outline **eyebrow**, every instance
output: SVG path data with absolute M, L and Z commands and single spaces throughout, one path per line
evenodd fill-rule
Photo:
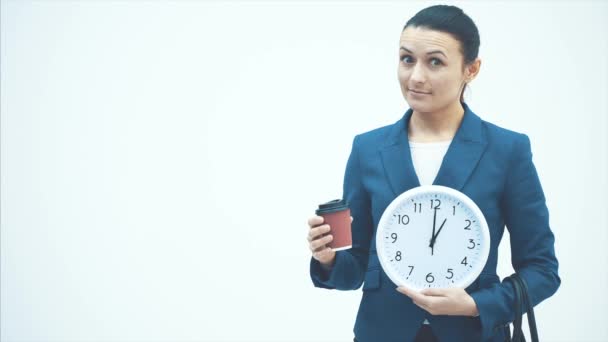
M 447 57 L 443 51 L 437 50 L 432 50 L 434 51 L 427 52 L 427 55 L 438 53 L 442 54 L 443 55 L 447 58 Z M 412 54 L 414 53 L 410 50 L 402 46 L 401 48 L 400 46 L 400 50 L 404 50 L 408 53 Z

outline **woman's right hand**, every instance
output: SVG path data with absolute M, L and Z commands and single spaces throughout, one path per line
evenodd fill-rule
M 331 267 L 334 263 L 336 252 L 326 245 L 333 240 L 333 236 L 329 232 L 331 227 L 327 224 L 323 224 L 324 220 L 322 216 L 314 216 L 308 219 L 308 224 L 310 228 L 307 239 L 309 243 L 309 249 L 311 250 L 313 258 L 319 261 L 323 266 Z M 351 215 L 351 223 L 353 219 Z

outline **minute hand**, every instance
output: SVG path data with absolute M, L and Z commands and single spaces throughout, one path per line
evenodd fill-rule
M 442 223 L 439 228 L 435 235 L 432 237 L 431 242 L 431 248 L 433 248 L 437 238 L 443 227 L 447 220 L 447 217 Z
M 433 223 L 432 230 L 432 234 L 431 238 L 429 242 L 429 247 L 432 247 L 433 243 L 433 240 L 435 236 L 436 219 L 437 209 L 434 210 Z

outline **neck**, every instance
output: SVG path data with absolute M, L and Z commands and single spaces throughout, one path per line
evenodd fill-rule
M 408 126 L 408 136 L 410 140 L 418 142 L 429 142 L 449 140 L 453 138 L 461 123 L 464 113 L 464 109 L 459 101 L 454 104 L 433 112 L 422 112 L 414 110 L 410 119 Z

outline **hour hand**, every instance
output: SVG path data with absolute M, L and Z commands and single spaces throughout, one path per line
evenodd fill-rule
M 433 247 L 436 241 L 437 237 L 441 231 L 443 227 L 447 220 L 447 217 L 442 223 L 435 235 L 432 237 L 431 242 L 431 248 Z

